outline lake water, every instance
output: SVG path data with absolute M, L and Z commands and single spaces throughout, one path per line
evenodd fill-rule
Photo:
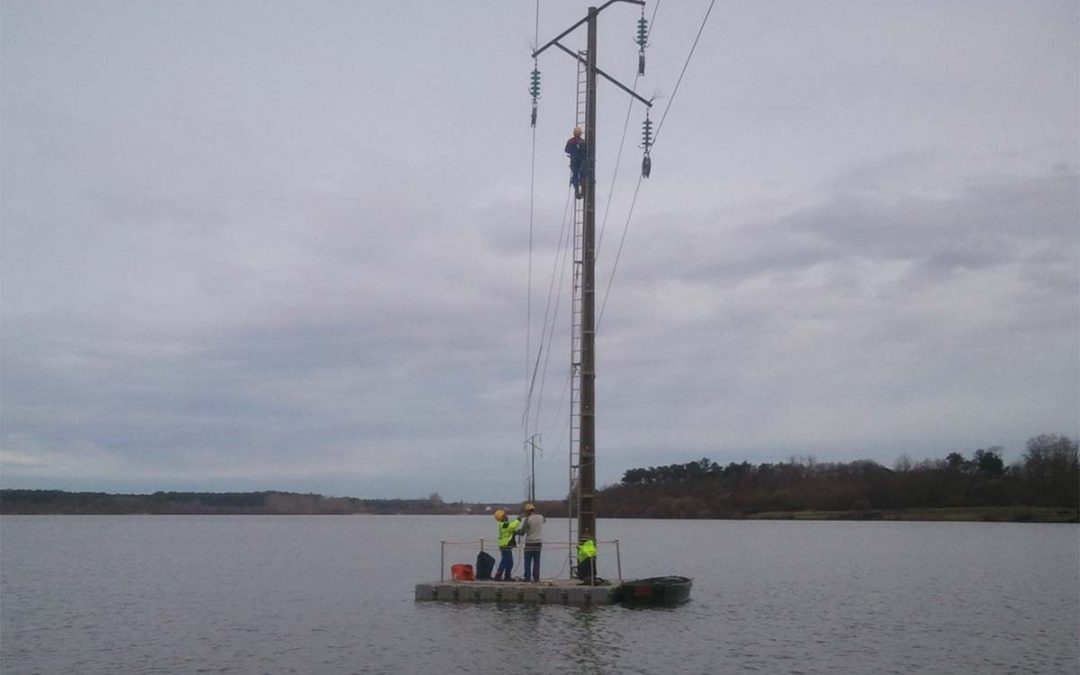
M 131 516 L 0 517 L 0 670 L 4 673 L 477 673 L 1055 673 L 1080 673 L 1080 530 L 1074 525 L 975 523 L 777 522 L 600 520 L 601 540 L 619 539 L 624 578 L 677 573 L 695 578 L 691 603 L 671 610 L 646 610 L 415 603 L 413 585 L 439 577 L 439 541 L 493 537 L 494 521 L 486 517 L 343 516 Z M 541 575 L 554 575 L 562 566 L 562 555 L 545 551 Z M 601 550 L 601 575 L 615 576 L 614 554 Z M 445 563 L 474 561 L 475 549 L 452 551 Z M 550 520 L 544 534 L 565 539 L 565 521 Z

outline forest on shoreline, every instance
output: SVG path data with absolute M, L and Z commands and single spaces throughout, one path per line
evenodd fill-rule
M 976 449 L 969 458 L 954 452 L 941 459 L 915 463 L 902 457 L 892 470 L 868 459 L 844 463 L 821 463 L 811 458 L 793 458 L 787 462 L 752 465 L 746 462 L 718 465 L 707 458 L 680 464 L 626 470 L 620 483 L 597 491 L 598 517 L 614 518 L 971 520 L 1050 522 L 1080 522 L 1080 466 L 1077 440 L 1057 435 L 1043 435 L 1030 439 L 1021 461 L 1005 466 L 1000 448 Z M 273 491 L 237 493 L 163 492 L 140 495 L 40 490 L 0 489 L 0 514 L 277 514 L 414 514 L 419 515 L 486 514 L 504 506 L 513 512 L 520 504 L 446 502 L 436 493 L 425 499 L 366 499 Z M 567 515 L 567 500 L 537 501 L 538 510 L 553 518 Z
M 1080 522 L 1080 466 L 1077 440 L 1057 435 L 1040 435 L 1029 440 L 1022 460 L 1007 466 L 1001 458 L 1001 448 L 976 449 L 969 458 L 953 451 L 944 458 L 915 463 L 902 456 L 892 470 L 870 460 L 841 463 L 820 463 L 810 458 L 796 458 L 784 463 L 752 465 L 748 463 L 719 465 L 705 458 L 693 462 L 626 471 L 620 484 L 599 491 L 600 514 L 607 517 L 693 518 L 796 518 L 942 520 L 992 520 Z

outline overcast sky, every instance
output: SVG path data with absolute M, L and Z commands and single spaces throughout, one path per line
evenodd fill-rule
M 2 1 L 2 445 L 0 484 L 10 487 L 119 491 L 284 489 L 339 495 L 509 501 L 523 498 L 527 364 L 536 357 L 567 201 L 565 142 L 574 123 L 576 66 L 557 49 L 545 53 L 534 166 L 528 83 L 537 17 L 533 1 Z M 890 467 L 903 452 L 915 461 L 1002 445 L 1007 462 L 1020 459 L 1026 439 L 1041 433 L 1080 434 L 1080 208 L 1078 194 L 1078 5 L 1076 1 L 719 0 L 678 90 L 673 88 L 710 1 L 668 0 L 658 7 L 639 93 L 655 98 L 654 123 L 667 111 L 631 218 L 644 107 L 634 105 L 617 173 L 629 97 L 602 81 L 598 109 L 599 290 L 603 297 L 623 238 L 597 341 L 597 482 L 614 483 L 630 468 L 695 460 L 770 462 L 811 455 L 821 462 L 872 459 Z M 557 499 L 566 493 L 566 294 L 556 322 L 540 410 L 531 413 L 529 433 L 542 433 L 538 496 Z M 616 3 L 601 14 L 599 66 L 631 87 L 635 84 L 637 7 Z M 546 0 L 539 9 L 541 43 L 584 16 L 588 2 Z M 582 30 L 565 43 L 584 48 Z

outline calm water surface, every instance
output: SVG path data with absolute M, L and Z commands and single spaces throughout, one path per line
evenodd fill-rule
M 695 577 L 692 603 L 670 611 L 414 603 L 413 584 L 439 578 L 439 540 L 467 540 L 493 536 L 493 521 L 485 517 L 339 516 L 33 517 L 0 517 L 0 670 L 4 673 L 462 673 L 535 672 L 568 673 L 1080 673 L 1080 539 L 1076 525 L 920 523 L 827 523 L 702 521 L 599 521 L 601 539 L 620 539 L 624 577 L 675 573 Z M 563 566 L 560 555 L 544 555 L 542 575 L 553 575 Z M 614 555 L 602 553 L 601 574 L 615 576 Z M 473 549 L 450 554 L 446 562 L 473 562 Z M 564 538 L 566 526 L 553 519 L 544 534 Z

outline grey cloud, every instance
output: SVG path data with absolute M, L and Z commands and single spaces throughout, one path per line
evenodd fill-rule
M 527 125 L 532 16 L 509 3 L 477 7 L 404 2 L 388 13 L 369 4 L 229 5 L 67 4 L 45 2 L 5 4 L 3 29 L 3 318 L 3 484 L 13 486 L 190 489 L 282 488 L 362 495 L 497 498 L 518 491 L 526 372 L 526 293 L 532 288 L 531 345 L 535 351 L 567 195 L 564 143 L 573 112 L 573 63 L 558 54 L 543 63 L 545 87 L 536 136 Z M 664 128 L 604 313 L 599 348 L 601 482 L 629 467 L 698 457 L 757 461 L 819 451 L 824 459 L 869 452 L 886 464 L 902 450 L 916 457 L 973 444 L 1019 446 L 1030 434 L 1076 432 L 1077 346 L 1076 30 L 1071 13 L 1050 2 L 1024 13 L 955 0 L 937 8 L 928 33 L 925 8 L 876 3 L 838 9 L 796 4 L 731 7 L 722 32 L 706 34 Z M 554 497 L 565 490 L 566 299 L 562 299 L 545 388 L 543 490 Z M 698 28 L 692 11 L 661 15 L 645 89 L 669 89 L 683 64 L 679 45 Z M 612 268 L 640 156 L 629 140 L 599 260 L 602 293 Z M 599 106 L 604 191 L 626 108 L 607 88 Z M 632 71 L 635 50 L 612 47 L 604 58 L 613 73 Z M 460 34 L 484 35 L 480 50 L 450 49 Z M 582 8 L 552 8 L 548 21 L 574 21 Z

